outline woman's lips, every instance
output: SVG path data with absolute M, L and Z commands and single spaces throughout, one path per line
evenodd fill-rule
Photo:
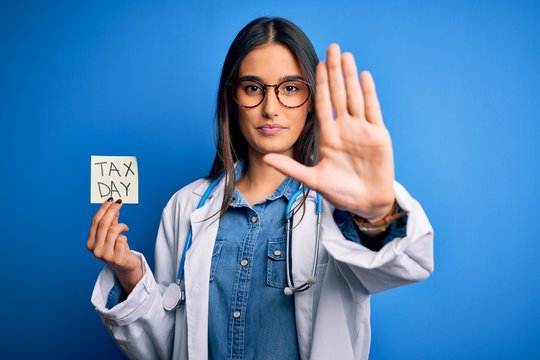
M 258 131 L 267 136 L 272 136 L 276 135 L 284 129 L 284 127 L 280 125 L 273 124 L 271 125 L 265 125 L 257 128 Z

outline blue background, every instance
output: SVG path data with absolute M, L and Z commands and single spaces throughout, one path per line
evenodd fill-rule
M 539 359 L 540 313 L 538 206 L 540 192 L 537 185 L 539 144 L 540 5 L 533 1 L 274 1 L 256 1 L 187 3 L 176 1 L 3 2 L 0 8 L 0 167 L 1 171 L 0 262 L 2 270 L 0 352 L 3 358 L 122 358 L 91 305 L 90 294 L 101 265 L 85 248 L 88 225 L 98 206 L 89 204 L 90 155 L 137 155 L 140 165 L 140 205 L 123 206 L 122 217 L 129 226 L 130 246 L 144 252 L 153 263 L 153 247 L 162 208 L 177 189 L 208 172 L 214 152 L 212 129 L 216 89 L 225 52 L 239 29 L 258 15 L 278 15 L 290 18 L 305 30 L 322 58 L 329 43 L 336 42 L 355 55 L 360 68 L 373 71 L 385 119 L 393 138 L 397 178 L 423 205 L 435 227 L 435 273 L 427 281 L 373 297 L 371 359 Z

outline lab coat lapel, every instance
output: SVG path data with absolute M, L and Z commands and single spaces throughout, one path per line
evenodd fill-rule
M 315 211 L 316 199 L 311 191 L 305 204 L 305 212 L 302 219 L 302 209 L 298 212 L 294 218 L 294 225 L 291 243 L 292 273 L 295 285 L 303 284 L 309 276 L 311 276 L 313 264 L 313 258 L 315 250 L 316 236 L 316 215 Z M 294 294 L 295 300 L 295 314 L 299 349 L 302 359 L 308 359 L 310 351 L 312 331 L 313 315 L 313 301 L 314 293 L 321 285 L 317 284 L 305 291 Z M 297 200 L 302 201 L 301 197 Z
M 315 251 L 316 239 L 316 198 L 310 193 L 305 203 L 305 213 L 301 208 L 294 217 L 293 222 L 293 228 L 291 244 L 292 270 L 294 281 L 296 286 L 305 282 L 311 276 Z M 298 200 L 301 201 L 301 196 Z
M 207 359 L 208 342 L 207 338 L 208 330 L 209 277 L 213 248 L 219 225 L 219 212 L 223 195 L 223 181 L 215 188 L 212 197 L 200 208 L 195 210 L 191 216 L 192 238 L 192 246 L 186 255 L 185 276 L 186 303 L 189 358 L 196 359 Z M 194 193 L 202 195 L 210 183 L 204 183 L 201 188 L 195 190 Z

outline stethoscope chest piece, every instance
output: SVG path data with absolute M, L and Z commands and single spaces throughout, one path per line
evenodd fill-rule
M 174 310 L 182 306 L 185 302 L 185 293 L 183 281 L 173 283 L 169 284 L 164 290 L 162 298 L 163 302 L 163 306 L 165 310 L 170 311 Z

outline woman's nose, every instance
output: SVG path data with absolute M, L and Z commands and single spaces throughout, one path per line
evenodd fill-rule
M 277 97 L 277 94 L 273 88 L 267 90 L 265 98 L 263 101 L 262 107 L 263 113 L 264 116 L 270 118 L 277 116 L 279 112 L 279 110 L 281 106 Z

